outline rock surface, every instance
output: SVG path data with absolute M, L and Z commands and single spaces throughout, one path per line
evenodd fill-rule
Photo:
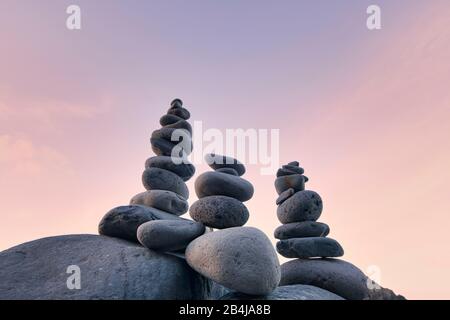
M 303 222 L 298 222 L 286 224 L 279 226 L 276 230 L 275 228 L 274 237 L 281 240 L 292 238 L 317 237 L 325 237 L 329 234 L 330 230 L 329 226 L 327 224 L 318 222 L 310 221 L 305 221 Z
M 330 238 L 320 237 L 309 237 L 307 238 L 294 238 L 283 240 L 281 240 L 276 244 L 277 250 L 281 255 L 287 258 L 304 258 L 327 257 L 341 257 L 344 253 L 344 251 L 340 244 L 335 240 Z
M 205 155 L 205 160 L 208 165 L 214 170 L 220 169 L 223 168 L 229 168 L 233 169 L 237 172 L 239 176 L 242 176 L 246 171 L 245 167 L 241 162 L 234 158 L 226 156 L 214 154 L 209 154 Z
M 184 249 L 193 240 L 201 235 L 205 232 L 205 227 L 200 223 L 188 220 L 157 220 L 153 221 L 150 221 L 140 225 L 137 231 L 137 237 L 140 243 L 147 248 L 159 251 L 176 251 Z
M 223 295 L 225 291 L 215 284 L 201 276 L 190 268 L 183 259 L 149 250 L 137 244 L 122 240 L 108 237 L 92 235 L 68 235 L 41 239 L 20 245 L 0 253 L 0 299 L 120 299 L 216 299 Z M 81 272 L 81 290 L 68 290 L 67 281 L 71 274 L 65 273 L 70 265 L 78 265 Z
M 130 205 L 141 205 L 151 207 L 174 214 L 178 216 L 182 215 L 188 211 L 189 206 L 188 202 L 184 198 L 177 194 L 171 191 L 163 190 L 151 190 L 149 191 L 143 192 L 136 195 L 130 200 Z
M 323 206 L 321 197 L 315 192 L 308 190 L 298 192 L 293 195 L 288 199 L 281 204 L 277 209 L 277 215 L 280 222 L 284 224 L 296 222 L 309 221 L 316 221 L 320 216 L 322 212 Z
M 99 234 L 107 236 L 120 238 L 136 242 L 138 242 L 136 233 L 139 226 L 146 222 L 154 220 L 170 220 L 181 219 L 181 218 L 166 212 L 154 208 L 136 205 L 131 206 L 122 206 L 114 208 L 107 213 L 105 215 L 100 222 L 98 228 Z
M 156 156 L 150 158 L 146 160 L 145 165 L 146 169 L 154 167 L 154 168 L 158 168 L 167 170 L 172 172 L 179 176 L 184 181 L 189 180 L 195 173 L 195 167 L 185 159 L 181 164 L 176 164 L 170 156 Z M 175 159 L 180 161 L 182 159 Z
M 186 185 L 182 179 L 177 175 L 170 171 L 164 169 L 156 168 L 149 168 L 144 171 L 142 176 L 142 180 L 144 187 L 148 190 L 168 190 L 176 193 L 186 199 L 190 198 L 189 197 L 189 191 Z
M 263 296 L 252 296 L 237 292 L 231 292 L 220 298 L 220 300 L 344 300 L 343 298 L 335 294 L 320 288 L 312 286 L 306 285 L 291 285 L 287 286 L 281 286 L 277 288 L 271 294 Z
M 278 285 L 280 278 L 280 270 L 278 258 L 274 249 L 270 241 L 265 234 L 256 228 L 248 227 L 236 227 L 208 233 L 196 239 L 189 244 L 185 253 L 188 264 L 198 272 L 208 278 L 230 289 L 244 293 L 254 295 L 263 295 L 271 293 Z
M 193 204 L 189 210 L 190 216 L 196 221 L 201 222 L 207 226 L 219 229 L 242 226 L 249 220 L 249 211 L 243 203 L 233 198 L 224 196 L 209 196 L 200 199 Z
M 231 197 L 243 202 L 244 202 L 252 198 L 254 191 L 252 184 L 246 180 L 239 177 L 214 171 L 215 172 L 206 172 L 199 176 L 195 182 L 195 191 L 199 199 L 209 196 L 220 195 Z
M 305 180 L 303 175 L 297 174 L 290 174 L 292 175 L 287 175 L 278 177 L 275 181 L 275 186 L 276 190 L 279 195 L 283 193 L 285 191 L 292 188 L 296 192 L 305 190 Z

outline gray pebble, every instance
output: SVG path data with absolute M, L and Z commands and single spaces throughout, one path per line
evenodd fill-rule
M 340 244 L 335 240 L 330 238 L 320 237 L 310 237 L 308 238 L 293 238 L 284 240 L 280 240 L 276 245 L 277 251 L 283 256 L 287 258 L 309 258 L 326 257 L 324 258 L 333 257 L 340 257 L 344 255 L 344 251 Z
M 246 180 L 239 177 L 213 171 L 215 172 L 206 172 L 199 176 L 195 182 L 195 190 L 198 198 L 202 198 L 214 195 L 221 195 L 231 197 L 243 202 L 252 198 L 254 191 L 252 184 Z
M 291 188 L 290 188 L 280 194 L 276 201 L 276 205 L 280 205 L 289 198 L 293 195 L 295 194 L 295 190 Z
M 133 205 L 142 205 L 159 209 L 179 216 L 187 212 L 189 207 L 189 205 L 186 199 L 174 192 L 166 190 L 151 190 L 149 191 L 143 192 L 136 195 L 131 199 L 130 204 Z
M 296 193 L 288 199 L 281 204 L 277 209 L 277 215 L 280 222 L 284 224 L 295 222 L 310 221 L 316 221 L 320 216 L 322 212 L 323 208 L 322 200 L 316 192 L 308 190 L 300 191 Z
M 180 195 L 185 199 L 189 199 L 189 191 L 186 185 L 182 179 L 177 175 L 170 171 L 158 168 L 149 168 L 144 171 L 142 176 L 142 180 L 144 187 L 148 190 L 166 190 L 174 192 Z
M 245 166 L 239 161 L 236 159 L 231 157 L 214 154 L 209 154 L 205 155 L 205 162 L 213 169 L 216 170 L 222 168 L 231 168 L 237 171 L 240 177 L 241 176 L 246 172 Z
M 146 169 L 153 167 L 164 169 L 173 172 L 185 181 L 189 180 L 195 173 L 195 167 L 186 159 L 173 159 L 169 156 L 156 156 L 148 159 L 145 164 Z M 173 160 L 179 160 L 183 160 L 183 162 L 179 164 L 175 164 Z
M 285 224 L 280 226 L 275 230 L 274 234 L 275 238 L 282 240 L 284 239 L 295 238 L 318 237 L 326 237 L 329 233 L 330 230 L 328 225 L 323 223 L 310 221 L 305 221 L 303 222 L 297 222 Z
M 304 176 L 299 174 L 294 174 L 292 175 L 287 175 L 278 177 L 275 181 L 275 188 L 278 194 L 280 194 L 285 191 L 291 188 L 295 190 L 296 192 L 305 190 L 305 183 Z
M 176 106 L 177 107 L 172 107 L 168 110 L 167 114 L 170 114 L 175 115 L 182 118 L 182 119 L 187 120 L 191 117 L 190 112 L 186 109 L 185 108 Z
M 170 114 L 166 114 L 160 118 L 160 124 L 161 126 L 165 126 L 176 123 L 176 122 L 180 121 L 184 120 L 183 119 L 175 115 Z

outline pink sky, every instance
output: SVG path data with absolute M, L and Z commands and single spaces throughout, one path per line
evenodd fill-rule
M 134 13 L 119 13 L 136 24 L 105 26 L 87 19 L 81 32 L 74 35 L 58 25 L 64 18 L 64 4 L 47 1 L 40 12 L 40 19 L 22 4 L 8 3 L 8 15 L 0 17 L 0 199 L 2 209 L 0 231 L 0 249 L 45 236 L 73 233 L 96 233 L 98 222 L 107 210 L 126 203 L 133 195 L 144 190 L 139 181 L 145 159 L 152 155 L 148 140 L 151 132 L 159 127 L 158 120 L 174 97 L 182 98 L 193 114 L 192 120 L 202 120 L 205 128 L 279 128 L 281 136 L 280 162 L 299 160 L 310 178 L 308 188 L 320 193 L 324 201 L 324 212 L 320 220 L 330 225 L 332 237 L 339 241 L 346 251 L 344 258 L 366 271 L 374 264 L 381 269 L 381 284 L 409 298 L 450 298 L 450 252 L 446 236 L 450 225 L 450 202 L 448 195 L 450 152 L 449 130 L 450 112 L 450 26 L 450 6 L 447 1 L 413 2 L 410 7 L 383 7 L 383 29 L 375 32 L 366 31 L 364 5 L 354 3 L 348 12 L 333 16 L 339 24 L 325 27 L 315 20 L 304 20 L 303 35 L 280 34 L 267 27 L 261 39 L 253 37 L 261 30 L 248 26 L 235 40 L 223 24 L 213 25 L 215 34 L 198 33 L 215 13 L 189 24 L 182 31 Z M 276 217 L 274 176 L 260 176 L 259 166 L 250 166 L 245 177 L 255 185 L 255 197 L 247 203 L 251 214 L 249 225 L 259 227 L 271 237 L 279 223 Z M 113 1 L 111 11 L 101 11 L 80 0 L 87 17 L 108 21 L 117 15 L 119 4 Z M 294 28 L 288 8 L 272 13 L 280 19 L 277 28 Z M 196 200 L 193 189 L 194 179 L 208 168 L 197 166 L 197 175 L 188 182 L 191 192 L 190 204 Z M 161 4 L 162 16 L 169 18 L 173 12 Z M 262 9 L 251 13 L 258 17 L 271 16 Z M 311 5 L 312 13 L 320 13 L 322 9 Z M 235 19 L 244 26 L 245 14 Z M 313 15 L 319 21 L 333 18 Z M 243 41 L 232 50 L 233 41 Z M 207 42 L 217 36 L 220 43 Z M 219 13 L 227 18 L 231 10 Z

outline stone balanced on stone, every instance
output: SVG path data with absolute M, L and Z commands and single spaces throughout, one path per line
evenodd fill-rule
M 185 182 L 191 178 L 195 172 L 194 166 L 188 162 L 186 156 L 192 152 L 192 128 L 188 121 L 190 114 L 180 99 L 174 99 L 168 111 L 160 120 L 162 128 L 153 132 L 150 139 L 152 150 L 158 155 L 148 159 L 145 164 L 145 170 L 142 176 L 142 183 L 147 191 L 135 195 L 130 201 L 130 205 L 115 208 L 106 214 L 99 226 L 99 234 L 106 235 L 136 241 L 150 249 L 169 252 L 183 250 L 188 243 L 205 232 L 205 228 L 202 224 L 179 217 L 188 211 L 188 202 L 189 192 Z
M 212 154 L 208 154 L 205 158 L 206 162 L 216 171 L 203 173 L 195 182 L 195 189 L 199 200 L 190 207 L 190 215 L 194 220 L 212 228 L 223 229 L 213 232 L 207 233 L 193 240 L 188 246 L 185 253 L 188 264 L 195 270 L 204 276 L 234 291 L 240 292 L 251 295 L 263 295 L 270 294 L 278 285 L 281 276 L 279 262 L 275 251 L 266 235 L 258 229 L 249 227 L 241 227 L 248 221 L 249 213 L 243 202 L 249 200 L 253 195 L 253 186 L 247 181 L 240 177 L 245 173 L 245 166 L 234 158 Z

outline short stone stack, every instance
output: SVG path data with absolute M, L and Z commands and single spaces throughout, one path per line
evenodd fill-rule
M 186 260 L 191 267 L 202 275 L 231 290 L 251 295 L 263 295 L 270 294 L 278 285 L 281 275 L 279 263 L 276 253 L 267 236 L 261 231 L 255 228 L 247 227 L 241 227 L 248 221 L 249 213 L 243 202 L 252 198 L 254 192 L 253 185 L 241 177 L 245 172 L 245 166 L 237 160 L 229 157 L 212 154 L 208 154 L 205 158 L 206 162 L 216 171 L 203 173 L 195 182 L 195 189 L 199 200 L 190 207 L 190 215 L 196 221 L 212 228 L 222 229 L 207 233 L 192 241 L 186 249 Z
M 107 213 L 101 222 L 99 228 L 100 234 L 112 236 L 140 242 L 144 246 L 153 250 L 168 252 L 176 252 L 184 249 L 188 243 L 205 232 L 205 228 L 202 224 L 179 217 L 188 211 L 189 206 L 187 200 L 189 196 L 189 191 L 185 182 L 189 180 L 195 173 L 195 168 L 186 158 L 192 151 L 192 128 L 188 121 L 190 114 L 180 99 L 174 99 L 168 111 L 160 120 L 161 128 L 153 132 L 150 140 L 152 148 L 156 155 L 148 159 L 145 164 L 145 170 L 142 176 L 142 183 L 147 191 L 135 195 L 130 202 L 130 206 L 124 206 L 116 208 Z
M 327 224 L 317 222 L 322 212 L 323 206 L 321 197 L 315 191 L 305 190 L 305 184 L 309 179 L 304 175 L 304 169 L 300 167 L 298 162 L 291 162 L 279 169 L 277 173 L 277 178 L 275 182 L 275 187 L 279 196 L 275 203 L 278 205 L 277 214 L 278 218 L 283 225 L 279 227 L 275 230 L 275 238 L 280 240 L 276 246 L 278 253 L 287 258 L 299 258 L 304 259 L 317 258 L 340 257 L 345 253 L 339 243 L 335 240 L 327 237 L 330 230 Z

